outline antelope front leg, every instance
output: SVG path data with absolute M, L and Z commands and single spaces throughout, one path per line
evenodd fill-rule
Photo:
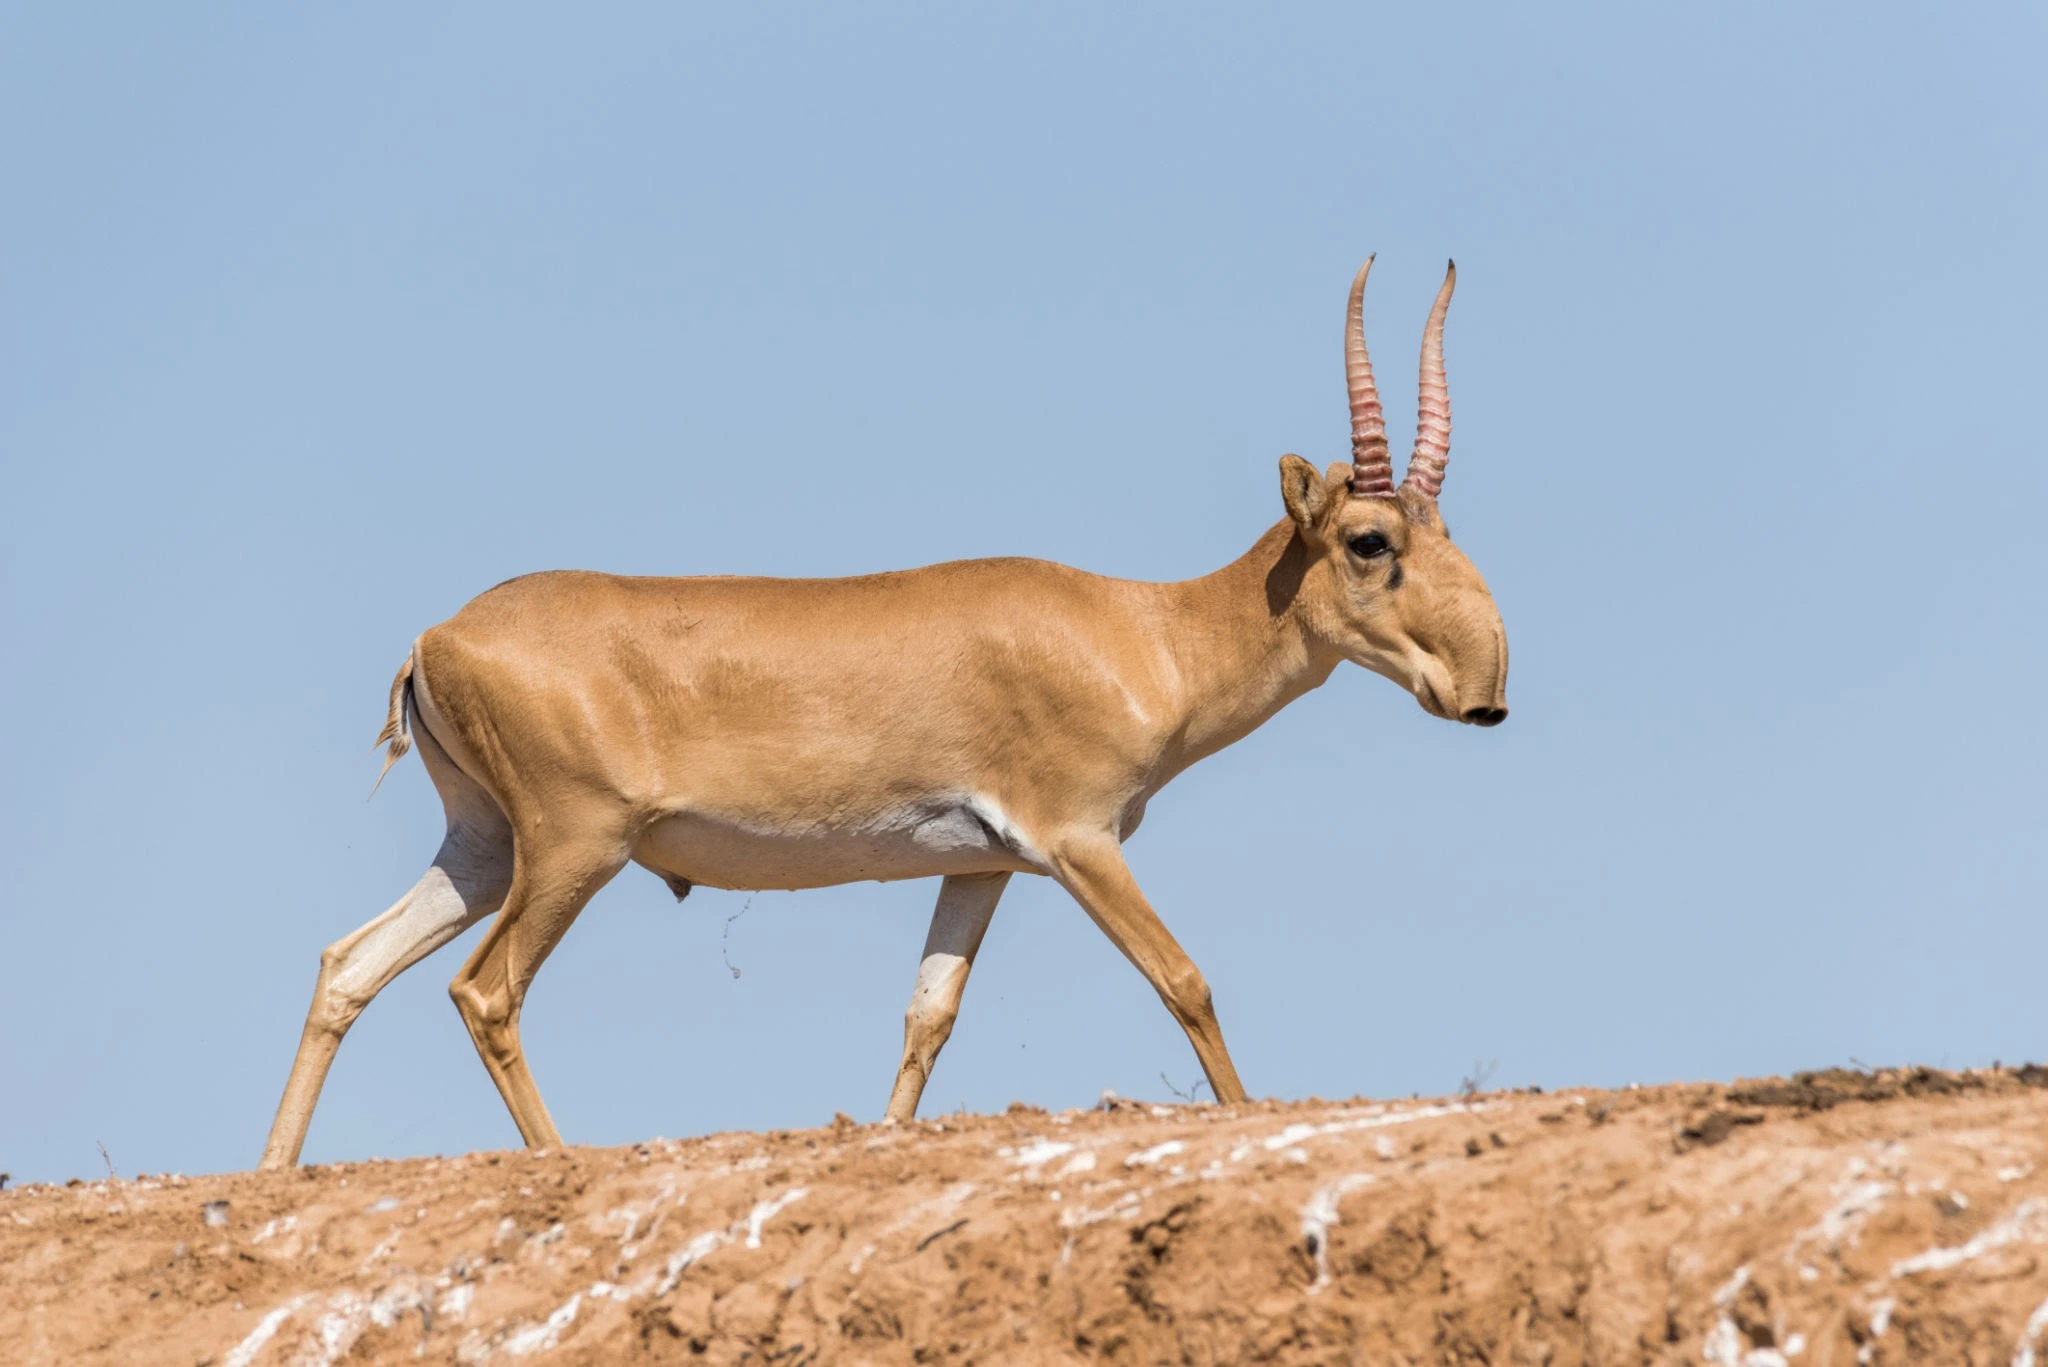
M 1132 876 L 1114 839 L 1106 838 L 1068 844 L 1053 853 L 1056 875 L 1110 940 L 1145 977 L 1186 1032 L 1219 1103 L 1234 1103 L 1248 1099 L 1228 1054 L 1204 976 L 1153 911 Z
M 906 1015 L 904 1052 L 886 1113 L 888 1122 L 912 1120 L 935 1060 L 951 1032 L 971 967 L 1010 873 L 945 876 L 924 948 L 916 983 Z

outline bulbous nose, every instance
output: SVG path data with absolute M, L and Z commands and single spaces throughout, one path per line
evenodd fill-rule
M 1463 720 L 1468 723 L 1486 727 L 1491 727 L 1499 724 L 1506 719 L 1508 713 L 1506 707 L 1479 707 L 1466 710 L 1463 714 Z

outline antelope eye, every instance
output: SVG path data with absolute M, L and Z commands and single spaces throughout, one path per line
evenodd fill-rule
M 1371 532 L 1355 538 L 1349 542 L 1349 547 L 1352 552 L 1362 558 L 1371 559 L 1388 553 L 1391 548 L 1385 536 L 1378 532 Z

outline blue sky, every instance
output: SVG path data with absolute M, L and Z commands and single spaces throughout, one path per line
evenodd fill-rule
M 413 636 L 495 581 L 541 567 L 827 575 L 1019 553 L 1137 578 L 1184 578 L 1231 560 L 1280 515 L 1276 457 L 1342 458 L 1341 307 L 1352 270 L 1378 251 L 1367 322 L 1398 448 L 1406 449 L 1416 340 L 1447 255 L 1461 264 L 1447 347 L 1457 428 L 1444 510 L 1499 600 L 1513 645 L 1512 719 L 1493 732 L 1436 723 L 1395 687 L 1353 668 L 1161 794 L 1128 852 L 1140 882 L 1210 978 L 1237 1064 L 1255 1096 L 1443 1093 L 1487 1059 L 1500 1086 L 1719 1078 L 1857 1061 L 1967 1065 L 2048 1055 L 2043 676 L 2048 650 L 2039 392 L 2048 304 L 2045 21 L 2038 7 L 942 6 L 176 8 L 113 5 L 0 10 L 0 459 L 5 471 L 0 919 L 0 1166 L 20 1181 L 94 1174 L 103 1140 L 122 1172 L 242 1168 L 258 1156 L 325 945 L 380 911 L 419 876 L 439 840 L 439 804 L 412 760 L 367 804 L 387 684 Z M 679 907 L 654 877 L 630 868 L 588 909 L 533 989 L 523 1034 L 557 1123 L 577 1143 L 880 1116 L 935 883 L 762 894 L 720 940 L 745 896 L 705 891 Z M 1056 886 L 1022 878 L 1004 898 L 925 1108 L 1073 1105 L 1193 1083 L 1193 1054 L 1153 995 Z M 445 996 L 460 944 L 399 979 L 344 1044 L 305 1151 L 311 1161 L 507 1146 L 517 1136 Z

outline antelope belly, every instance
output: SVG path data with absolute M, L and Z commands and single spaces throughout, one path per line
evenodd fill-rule
M 633 860 L 651 869 L 709 887 L 739 890 L 805 889 L 858 881 L 906 879 L 960 873 L 1031 870 L 1036 866 L 1022 858 L 999 813 L 982 810 L 988 805 L 971 799 L 906 808 L 845 826 L 780 824 L 767 820 L 683 811 L 660 819 L 643 833 L 632 849 Z

